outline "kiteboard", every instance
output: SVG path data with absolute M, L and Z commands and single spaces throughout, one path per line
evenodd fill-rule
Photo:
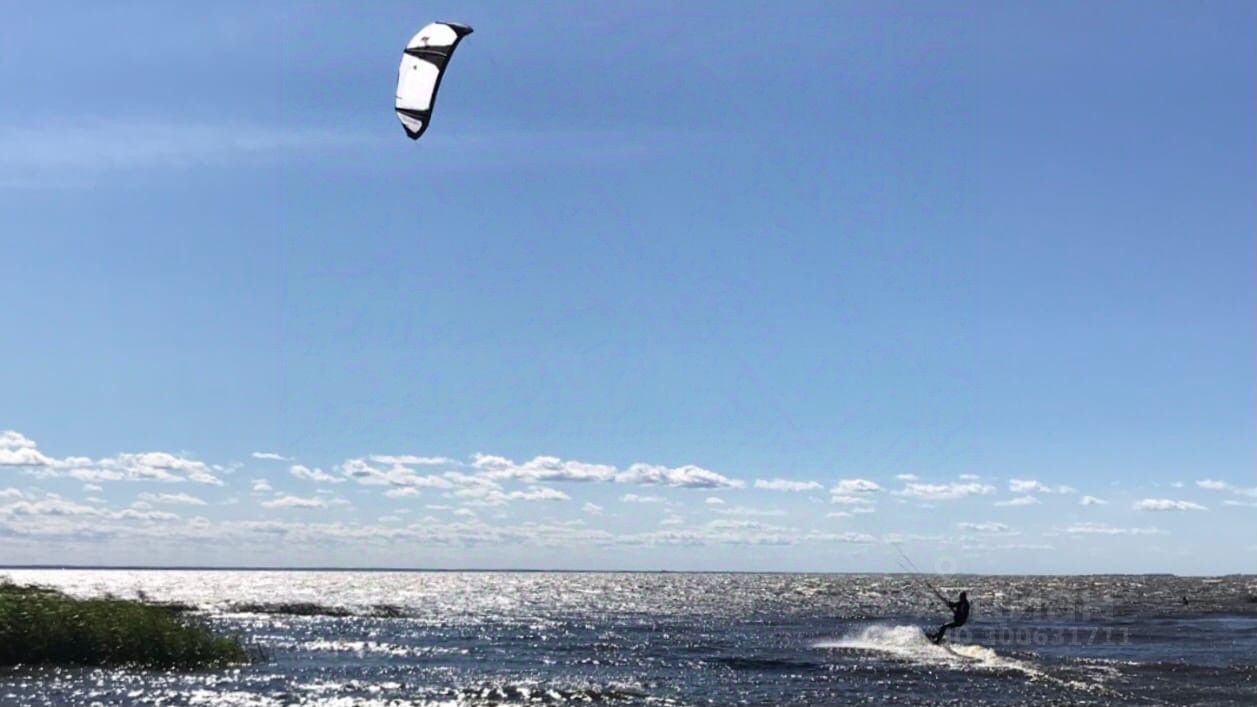
M 933 642 L 931 632 L 922 626 L 921 630 L 926 639 L 952 656 L 957 659 L 968 662 L 979 662 L 981 659 L 971 656 L 965 655 L 954 650 L 945 637 L 937 642 Z

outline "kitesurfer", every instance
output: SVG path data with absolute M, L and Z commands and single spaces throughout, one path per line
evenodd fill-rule
M 947 601 L 947 605 L 953 612 L 953 620 L 939 627 L 937 631 L 933 633 L 926 633 L 932 643 L 939 644 L 947 630 L 961 627 L 966 623 L 969 617 L 970 609 L 970 605 L 965 591 L 961 591 L 956 602 Z

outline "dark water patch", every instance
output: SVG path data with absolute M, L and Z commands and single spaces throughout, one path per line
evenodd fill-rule
M 722 665 L 734 670 L 764 672 L 805 672 L 824 669 L 822 664 L 810 661 L 786 659 L 746 657 L 718 657 L 710 661 L 718 665 Z

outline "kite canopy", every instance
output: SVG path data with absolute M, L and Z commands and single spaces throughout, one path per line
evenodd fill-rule
M 404 51 L 399 70 L 395 107 L 397 115 L 410 139 L 418 139 L 428 127 L 439 87 L 448 62 L 461 39 L 474 31 L 470 26 L 449 22 L 435 22 L 425 26 L 411 38 Z

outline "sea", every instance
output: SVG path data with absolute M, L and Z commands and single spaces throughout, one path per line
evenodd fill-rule
M 252 665 L 197 672 L 83 668 L 0 668 L 0 705 L 414 706 L 565 705 L 1257 705 L 1257 576 L 922 576 L 906 574 L 615 573 L 514 572 L 0 569 L 0 576 L 19 583 L 48 585 L 78 596 L 116 595 L 183 604 L 221 631 L 241 636 L 259 656 Z M 923 634 L 951 616 L 928 585 L 950 595 L 967 589 L 973 608 L 971 622 L 936 647 Z

